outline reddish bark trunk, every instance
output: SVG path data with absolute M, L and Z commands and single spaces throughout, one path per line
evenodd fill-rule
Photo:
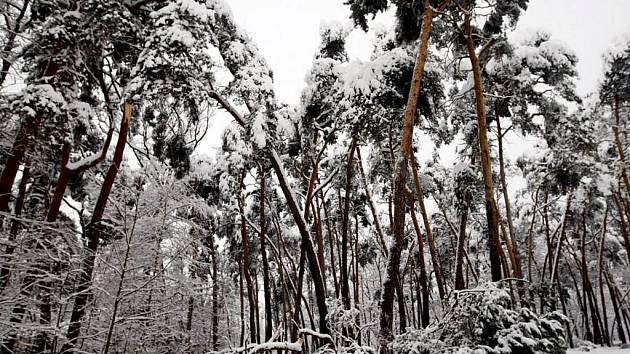
M 487 125 L 485 101 L 484 97 L 480 63 L 476 53 L 472 34 L 470 13 L 466 13 L 464 23 L 468 53 L 472 66 L 474 82 L 475 101 L 478 121 L 478 132 L 482 171 L 484 183 L 484 187 L 486 203 L 486 212 L 488 228 L 488 245 L 490 253 L 490 261 L 492 281 L 498 281 L 502 279 L 501 268 L 499 225 L 498 213 L 494 193 L 492 168 L 490 154 L 490 150 L 487 133 L 488 128 Z
M 132 103 L 125 103 L 117 142 L 111 165 L 106 175 L 89 224 L 85 235 L 88 240 L 87 251 L 82 263 L 82 270 L 77 287 L 77 293 L 67 333 L 67 342 L 62 349 L 62 352 L 67 351 L 73 351 L 76 346 L 81 330 L 81 323 L 87 306 L 88 292 L 91 285 L 95 259 L 98 248 L 100 237 L 100 225 L 107 205 L 107 201 L 110 195 L 119 169 L 122 162 L 130 123 L 132 116 Z

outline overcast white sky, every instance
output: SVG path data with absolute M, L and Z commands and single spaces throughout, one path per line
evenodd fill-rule
M 274 71 L 277 94 L 282 99 L 290 103 L 297 103 L 301 90 L 304 85 L 304 77 L 311 64 L 319 39 L 319 27 L 321 22 L 334 20 L 344 22 L 349 21 L 349 12 L 347 6 L 343 5 L 344 0 L 228 0 L 237 22 L 251 34 Z M 615 39 L 630 31 L 630 23 L 627 18 L 630 13 L 630 0 L 531 0 L 530 5 L 518 25 L 517 32 L 531 28 L 543 28 L 551 31 L 554 37 L 567 43 L 578 55 L 580 61 L 578 68 L 581 77 L 577 88 L 582 95 L 595 90 L 601 73 L 601 56 Z M 352 57 L 367 58 L 371 46 L 371 40 L 364 34 L 356 30 L 349 39 L 348 51 Z M 388 25 L 388 17 L 380 16 L 376 19 Z

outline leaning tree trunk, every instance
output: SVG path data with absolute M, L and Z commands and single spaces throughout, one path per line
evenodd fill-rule
M 124 105 L 120 128 L 112 162 L 106 175 L 89 224 L 86 230 L 86 237 L 88 241 L 87 250 L 86 254 L 82 262 L 82 269 L 78 280 L 77 293 L 67 333 L 67 343 L 62 347 L 62 352 L 74 352 L 81 330 L 82 320 L 87 306 L 88 292 L 92 282 L 92 277 L 96 254 L 100 239 L 100 226 L 110 194 L 122 161 L 132 114 L 132 104 L 127 102 Z
M 464 23 L 468 53 L 472 65 L 474 84 L 475 99 L 478 122 L 478 133 L 484 188 L 486 203 L 486 212 L 488 228 L 488 243 L 490 254 L 490 261 L 492 281 L 499 281 L 502 277 L 501 270 L 499 225 L 498 212 L 494 194 L 492 166 L 490 155 L 490 148 L 487 133 L 488 128 L 487 123 L 486 109 L 481 74 L 481 69 L 478 57 L 476 53 L 472 34 L 470 13 L 466 13 Z
M 39 129 L 45 119 L 45 113 L 42 111 L 35 113 L 35 117 L 27 119 L 21 123 L 18 129 L 17 134 L 7 158 L 4 168 L 0 177 L 0 212 L 7 212 L 9 209 L 9 204 L 11 197 L 11 191 L 20 165 L 24 159 L 26 153 L 37 139 Z M 50 60 L 47 65 L 45 70 L 41 73 L 41 77 L 48 77 L 55 76 L 60 68 L 60 64 Z M 55 57 L 61 50 L 63 46 L 59 45 L 54 49 L 51 57 Z
M 406 207 L 405 198 L 408 169 L 408 164 L 412 156 L 412 145 L 413 129 L 416 117 L 418 100 L 423 76 L 425 71 L 425 66 L 428 55 L 428 48 L 433 18 L 436 14 L 432 8 L 428 0 L 423 0 L 423 7 L 424 11 L 417 59 L 416 61 L 404 116 L 400 150 L 395 162 L 394 193 L 393 200 L 394 204 L 393 223 L 392 227 L 393 241 L 389 253 L 386 275 L 383 285 L 380 308 L 379 350 L 381 354 L 392 353 L 389 345 L 393 339 L 393 318 L 394 296 L 399 275 L 399 269 L 405 225 L 405 211 Z M 440 6 L 440 10 L 444 9 L 448 3 L 448 0 L 444 0 Z
M 503 146 L 503 139 L 505 132 L 502 131 L 500 122 L 500 118 L 498 114 L 496 114 L 497 128 L 498 153 L 499 159 L 499 172 L 501 184 L 501 189 L 505 205 L 506 211 L 505 217 L 507 221 L 512 252 L 511 253 L 513 258 L 514 266 L 513 272 L 515 277 L 520 279 L 523 278 L 521 262 L 519 253 L 517 237 L 514 230 L 512 210 L 508 192 L 507 181 L 505 170 L 505 166 Z M 519 282 L 519 289 L 522 288 L 522 283 Z
M 286 200 L 288 208 L 298 228 L 301 238 L 301 247 L 305 250 L 309 268 L 312 277 L 315 290 L 316 301 L 319 313 L 319 327 L 322 334 L 329 334 L 326 318 L 327 313 L 326 296 L 326 290 L 318 260 L 313 245 L 308 227 L 298 204 L 294 191 L 290 185 L 280 158 L 273 147 L 269 147 L 266 152 L 279 182 L 281 189 Z M 247 126 L 246 122 L 237 110 L 222 96 L 215 92 L 210 93 L 219 103 L 223 108 L 227 110 L 242 128 Z
M 5 256 L 9 262 L 15 250 L 15 243 L 21 224 L 20 219 L 25 202 L 27 183 L 30 176 L 30 167 L 27 162 L 23 170 L 18 192 L 18 197 L 16 200 L 14 209 L 15 217 L 12 223 L 10 233 L 9 232 L 8 244 L 5 250 Z M 0 294 L 3 292 L 10 278 L 11 268 L 10 264 L 2 264 L 0 271 Z
M 9 244 L 4 254 L 10 258 L 16 248 L 13 245 L 17 237 L 21 223 L 19 219 L 21 215 L 25 200 L 27 183 L 29 178 L 30 172 L 29 164 L 27 163 L 23 171 L 20 183 L 18 197 L 15 204 L 15 213 L 16 219 L 13 220 L 9 236 Z M 3 342 L 0 342 L 0 354 L 14 353 L 14 347 L 17 341 L 17 334 L 15 330 L 11 329 Z M 13 309 L 9 322 L 16 325 L 21 322 L 25 311 L 27 301 L 25 296 Z M 3 265 L 0 274 L 0 293 L 3 291 L 10 278 L 10 264 Z M 21 287 L 20 291 L 20 295 L 29 295 L 33 284 L 29 281 L 29 288 Z

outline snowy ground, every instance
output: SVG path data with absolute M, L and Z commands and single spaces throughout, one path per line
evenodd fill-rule
M 609 347 L 604 347 L 602 348 L 596 348 L 592 349 L 589 351 L 584 351 L 577 349 L 572 349 L 568 350 L 567 354 L 580 354 L 584 353 L 597 354 L 615 354 L 630 353 L 630 348 L 624 349 L 617 347 L 607 348 Z

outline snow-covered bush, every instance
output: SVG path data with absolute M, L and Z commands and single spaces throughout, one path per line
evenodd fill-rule
M 473 289 L 458 292 L 448 313 L 437 323 L 424 330 L 415 330 L 398 336 L 392 345 L 395 353 L 424 354 L 451 353 L 490 354 L 519 354 L 562 353 L 566 352 L 564 325 L 567 320 L 563 315 L 553 312 L 540 316 L 525 307 L 518 310 L 512 308 L 510 296 L 507 291 L 498 287 L 493 282 Z

